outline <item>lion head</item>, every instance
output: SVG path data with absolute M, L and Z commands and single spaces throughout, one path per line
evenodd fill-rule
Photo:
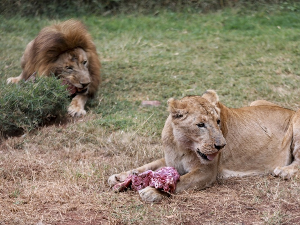
M 221 124 L 220 115 L 220 111 L 217 106 L 218 100 L 217 94 L 213 91 L 208 91 L 202 96 L 187 96 L 180 100 L 176 100 L 172 98 L 168 100 L 168 110 L 171 116 L 173 133 L 174 137 L 181 146 L 189 149 L 195 152 L 200 159 L 204 162 L 212 161 L 221 149 L 227 144 L 220 128 Z
M 85 26 L 79 21 L 71 19 L 48 27 L 43 28 L 36 38 L 29 43 L 26 48 L 21 63 L 23 71 L 22 72 L 22 78 L 26 80 L 33 74 L 35 73 L 41 76 L 47 76 L 54 74 L 63 80 L 63 84 L 68 85 L 68 89 L 71 94 L 78 94 L 89 95 L 91 98 L 96 92 L 100 83 L 100 64 L 95 45 Z
M 62 83 L 68 85 L 68 89 L 71 94 L 87 94 L 91 80 L 90 74 L 88 69 L 89 61 L 86 52 L 80 48 L 76 48 L 72 50 L 64 53 L 59 56 L 55 63 L 55 69 L 54 74 L 64 81 Z

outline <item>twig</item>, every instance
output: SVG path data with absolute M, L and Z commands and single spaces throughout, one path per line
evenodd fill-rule
M 139 128 L 131 135 L 131 138 L 144 126 L 147 122 L 154 114 L 153 112 L 143 123 L 144 124 L 141 124 Z

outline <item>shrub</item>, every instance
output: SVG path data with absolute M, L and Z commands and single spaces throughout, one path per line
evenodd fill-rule
M 69 104 L 68 93 L 65 86 L 60 83 L 62 82 L 54 77 L 43 77 L 39 78 L 36 78 L 35 82 L 26 82 L 22 81 L 18 84 L 12 84 L 8 85 L 2 81 L 0 85 L 0 131 L 4 134 L 13 134 L 17 132 L 27 132 L 43 124 L 53 118 L 61 118 L 67 113 L 67 105 Z

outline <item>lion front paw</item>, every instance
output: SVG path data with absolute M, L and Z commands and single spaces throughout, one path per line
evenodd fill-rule
M 110 187 L 112 187 L 117 184 L 122 182 L 125 181 L 125 180 L 128 176 L 129 175 L 125 172 L 123 172 L 123 173 L 111 175 L 108 179 L 108 183 Z
M 118 174 L 115 174 L 111 176 L 108 178 L 108 183 L 110 187 L 112 187 L 120 182 L 118 178 Z
M 19 77 L 11 77 L 7 79 L 7 84 L 14 83 L 15 84 L 19 82 L 20 81 Z
M 72 100 L 68 109 L 68 113 L 72 116 L 74 117 L 77 116 L 82 116 L 86 115 L 86 110 L 85 112 L 84 107 L 88 97 L 84 95 L 76 95 Z
M 141 190 L 139 190 L 139 194 L 141 198 L 143 201 L 151 203 L 156 202 L 160 202 L 163 198 L 164 195 L 158 190 L 152 187 L 149 186 Z
M 273 173 L 275 176 L 279 176 L 284 179 L 290 179 L 294 176 L 297 171 L 297 169 L 293 167 L 286 166 L 284 167 L 276 167 Z
M 70 105 L 68 109 L 68 114 L 72 116 L 73 117 L 78 116 L 78 117 L 86 115 L 86 111 L 80 107 L 74 105 Z

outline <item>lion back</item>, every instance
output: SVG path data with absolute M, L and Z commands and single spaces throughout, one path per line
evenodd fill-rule
M 91 78 L 91 82 L 89 90 L 89 95 L 92 96 L 96 93 L 100 83 L 100 69 L 101 65 L 97 53 L 96 49 L 91 36 L 84 25 L 79 21 L 73 19 L 47 27 L 43 28 L 36 38 L 34 40 L 23 69 L 24 77 L 27 78 L 36 71 L 40 75 L 44 75 L 48 76 L 50 73 L 55 71 L 55 62 L 58 58 L 60 54 L 78 47 L 82 48 L 87 53 L 89 64 L 89 71 Z

